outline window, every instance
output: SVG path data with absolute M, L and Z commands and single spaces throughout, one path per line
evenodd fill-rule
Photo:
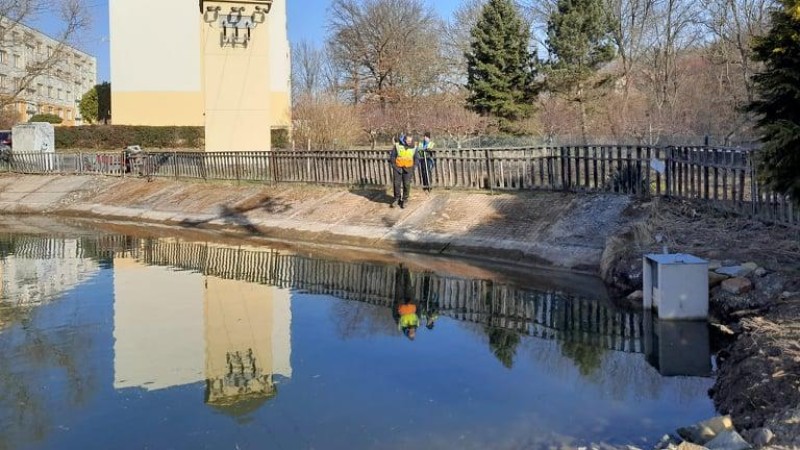
M 0 63 L 5 64 L 7 64 L 8 60 L 8 55 L 6 51 L 0 51 Z
M 5 75 L 0 74 L 0 88 L 4 88 L 3 89 L 7 87 L 7 76 Z
M 69 91 L 70 90 L 66 91 L 66 100 L 71 101 L 73 100 L 72 93 L 73 92 Z
M 23 68 L 23 64 L 21 56 L 18 54 L 14 54 L 13 57 L 13 61 L 14 67 L 18 68 L 19 69 Z
M 47 95 L 49 98 L 53 98 L 53 87 L 51 86 L 47 86 Z
M 38 93 L 40 96 L 44 96 L 45 94 L 45 92 L 44 85 L 40 84 L 38 84 Z
M 73 120 L 73 112 L 72 110 L 68 110 L 67 113 L 67 120 Z
M 59 100 L 63 100 L 63 91 L 62 89 L 58 89 L 58 98 Z

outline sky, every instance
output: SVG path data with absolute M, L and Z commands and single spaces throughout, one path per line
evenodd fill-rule
M 323 41 L 326 31 L 326 13 L 332 0 L 287 0 L 288 4 L 288 30 L 290 43 L 305 39 L 319 43 Z M 109 46 L 108 0 L 86 0 L 92 16 L 92 26 L 90 31 L 79 40 L 78 47 L 97 58 L 98 76 L 98 82 L 110 81 Z M 462 0 L 427 0 L 428 4 L 432 6 L 442 18 L 450 18 Z M 58 17 L 41 17 L 32 25 L 51 35 L 57 35 L 59 30 Z M 174 1 L 194 1 L 192 0 L 170 0 Z

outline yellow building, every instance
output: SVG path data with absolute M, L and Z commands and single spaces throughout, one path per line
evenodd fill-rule
M 78 105 L 83 95 L 96 85 L 97 75 L 96 58 L 77 49 L 65 46 L 57 41 L 34 29 L 21 24 L 12 24 L 4 19 L 0 19 L 0 25 L 5 31 L 0 32 L 3 41 L 0 50 L 0 96 L 12 97 L 16 95 L 15 102 L 11 106 L 18 122 L 27 122 L 32 115 L 48 113 L 59 116 L 62 120 L 62 125 L 79 125 L 84 124 L 79 114 Z M 45 60 L 53 61 L 52 68 L 45 73 L 30 79 L 31 68 Z
M 202 0 L 198 1 L 176 0 L 109 0 L 110 12 L 112 98 L 115 125 L 206 126 L 206 151 L 248 151 L 269 150 L 271 129 L 290 128 L 290 55 L 286 26 L 286 0 Z

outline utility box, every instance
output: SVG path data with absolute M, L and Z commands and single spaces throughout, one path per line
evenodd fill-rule
M 643 257 L 643 303 L 645 310 L 653 309 L 657 310 L 657 316 L 662 320 L 706 320 L 708 316 L 709 290 L 708 279 L 708 262 L 704 260 L 688 254 L 650 254 Z

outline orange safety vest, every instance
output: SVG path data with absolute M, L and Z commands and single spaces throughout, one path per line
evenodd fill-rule
M 416 152 L 415 146 L 410 148 L 398 142 L 395 146 L 396 152 L 397 154 L 395 162 L 396 166 L 400 168 L 410 168 L 414 166 L 414 160 Z

